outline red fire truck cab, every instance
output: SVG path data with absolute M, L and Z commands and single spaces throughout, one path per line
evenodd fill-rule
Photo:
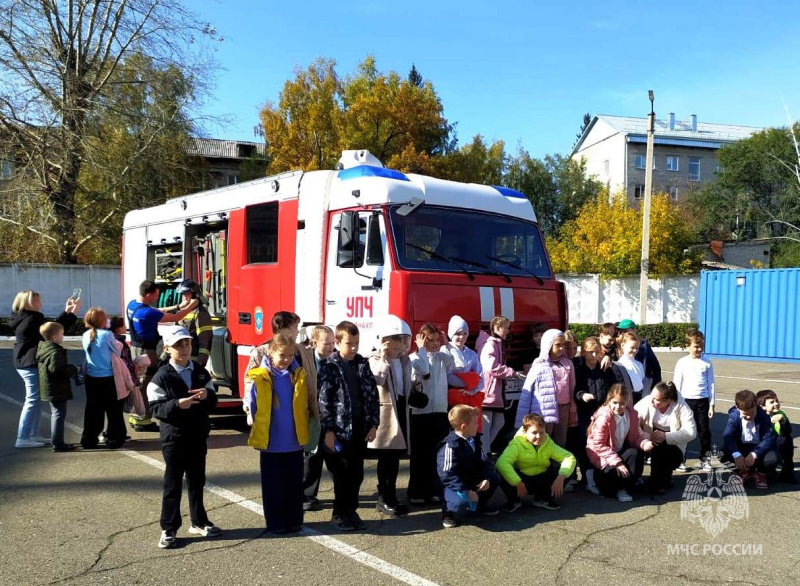
M 406 321 L 414 331 L 428 320 L 445 328 L 451 316 L 458 313 L 469 323 L 472 339 L 497 314 L 512 320 L 508 361 L 515 368 L 533 360 L 530 326 L 539 322 L 564 329 L 567 319 L 565 288 L 554 277 L 531 203 L 523 194 L 508 188 L 452 182 L 388 169 L 366 151 L 344 151 L 338 170 L 287 173 L 170 200 L 163 205 L 127 213 L 124 223 L 122 292 L 124 301 L 136 298 L 140 281 L 148 278 L 161 284 L 160 306 L 172 305 L 177 299 L 174 289 L 182 279 L 191 278 L 199 282 L 216 327 L 209 369 L 221 387 L 221 405 L 230 407 L 241 401 L 242 375 L 252 349 L 271 337 L 270 320 L 273 313 L 282 309 L 299 314 L 305 324 L 353 322 L 360 328 L 361 353 L 368 353 L 376 340 L 372 332 L 374 319 L 391 312 Z

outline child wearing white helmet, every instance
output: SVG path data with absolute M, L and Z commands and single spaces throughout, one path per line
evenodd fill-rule
M 449 320 L 447 334 L 450 342 L 443 346 L 442 350 L 447 352 L 452 356 L 455 363 L 455 373 L 464 373 L 471 372 L 476 373 L 480 378 L 478 384 L 473 388 L 466 389 L 461 391 L 466 394 L 473 395 L 483 390 L 482 368 L 478 354 L 472 349 L 466 346 L 467 339 L 469 335 L 469 328 L 467 323 L 460 315 L 455 315 Z
M 406 421 L 406 396 L 411 384 L 410 375 L 406 377 L 400 358 L 404 352 L 405 339 L 411 337 L 411 330 L 404 321 L 393 315 L 388 315 L 376 324 L 376 341 L 374 353 L 368 360 L 377 385 L 380 405 L 380 423 L 377 429 L 375 439 L 368 443 L 368 448 L 372 450 L 377 457 L 378 497 L 376 508 L 378 512 L 392 517 L 407 514 L 407 505 L 399 502 L 396 492 L 396 483 L 399 472 L 400 457 L 407 448 L 405 433 Z

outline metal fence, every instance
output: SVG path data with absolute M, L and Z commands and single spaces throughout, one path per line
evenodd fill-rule
M 40 293 L 42 301 L 42 312 L 49 317 L 54 317 L 64 310 L 65 301 L 73 292 L 76 287 L 81 289 L 82 306 L 81 315 L 92 306 L 101 306 L 111 315 L 121 313 L 121 270 L 119 266 L 103 265 L 67 265 L 23 264 L 0 264 L 0 298 L 7 300 L 0 308 L 0 317 L 10 317 L 13 298 L 21 290 L 32 289 Z
M 569 308 L 569 322 L 574 323 L 595 323 L 616 322 L 628 318 L 639 322 L 639 278 L 634 276 L 611 279 L 604 279 L 595 273 L 587 275 L 557 275 L 558 279 L 566 283 Z M 697 322 L 699 317 L 699 300 L 700 280 L 699 275 L 679 275 L 649 279 L 648 286 L 647 313 L 647 323 L 680 323 Z
M 51 317 L 63 310 L 64 302 L 76 287 L 82 289 L 82 313 L 91 306 L 101 306 L 110 314 L 121 313 L 121 270 L 119 266 L 101 265 L 47 265 L 15 264 L 0 264 L 0 292 L 7 302 L 0 310 L 0 317 L 11 316 L 11 302 L 17 292 L 26 289 L 34 289 L 42 294 L 44 314 Z M 628 318 L 637 319 L 639 314 L 639 277 L 626 277 L 615 279 L 603 279 L 597 274 L 586 275 L 556 275 L 567 284 L 570 319 L 571 323 L 600 323 Z M 650 279 L 648 299 L 648 323 L 698 322 L 699 313 L 699 275 L 684 275 Z

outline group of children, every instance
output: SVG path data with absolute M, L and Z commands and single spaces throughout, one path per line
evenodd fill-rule
M 541 334 L 539 354 L 525 375 L 505 365 L 505 339 L 512 323 L 501 315 L 491 320 L 489 333 L 481 332 L 474 351 L 465 345 L 470 329 L 459 315 L 450 320 L 446 337 L 435 324 L 425 323 L 414 336 L 416 351 L 410 352 L 411 329 L 392 315 L 376 325 L 375 351 L 367 360 L 358 354 L 359 332 L 353 323 L 343 322 L 333 331 L 321 325 L 313 329 L 307 349 L 277 337 L 255 353 L 260 371 L 278 380 L 286 369 L 313 369 L 318 385 L 295 390 L 294 412 L 282 415 L 296 422 L 292 450 L 298 463 L 304 448 L 307 460 L 319 459 L 318 467 L 293 465 L 291 481 L 285 474 L 289 467 L 261 462 L 267 530 L 276 534 L 299 530 L 303 509 L 313 502 L 307 487 L 317 485 L 323 461 L 334 479 L 333 526 L 344 532 L 364 527 L 357 510 L 365 456 L 377 459 L 379 512 L 393 516 L 407 513 L 407 505 L 398 501 L 396 486 L 400 456 L 409 452 L 408 505 L 442 504 L 444 527 L 454 527 L 465 511 L 496 515 L 487 502 L 498 486 L 507 495 L 507 512 L 518 510 L 521 496 L 532 495 L 534 505 L 550 509 L 560 508 L 555 499 L 576 487 L 576 466 L 580 461 L 581 481 L 590 492 L 629 501 L 633 490 L 643 484 L 655 494 L 668 490 L 673 472 L 684 464 L 687 444 L 700 432 L 702 466 L 708 468 L 711 444 L 708 422 L 715 402 L 713 368 L 702 356 L 703 335 L 693 331 L 687 340 L 689 355 L 679 361 L 674 382 L 660 382 L 660 366 L 651 350 L 636 335 L 633 322 L 604 326 L 604 336 L 584 339 L 579 357 L 575 337 L 550 328 Z M 760 471 L 774 465 L 775 428 L 791 438 L 785 413 L 776 424 L 738 439 L 736 454 L 744 454 L 743 477 L 764 486 Z M 526 377 L 516 415 L 516 434 L 496 458 L 491 449 L 504 426 L 506 380 Z M 266 449 L 252 438 L 280 433 L 273 423 L 252 418 L 251 445 Z M 793 479 L 791 439 L 782 441 L 789 458 L 783 462 L 781 479 Z M 262 391 L 248 370 L 250 409 L 256 408 Z M 641 477 L 646 457 L 651 461 L 651 477 L 646 484 Z M 747 419 L 738 401 L 728 416 Z M 319 439 L 305 435 L 318 417 Z M 776 398 L 770 396 L 769 410 L 780 410 Z M 273 420 L 282 410 L 272 403 Z M 283 348 L 285 360 L 280 363 L 277 348 Z M 335 351 L 325 352 L 332 337 Z M 739 464 L 738 456 L 730 451 L 730 460 Z M 297 487 L 306 487 L 305 501 Z
M 713 367 L 703 356 L 703 335 L 693 331 L 687 336 L 688 355 L 678 361 L 673 382 L 662 382 L 656 356 L 638 339 L 631 321 L 604 325 L 600 336 L 584 339 L 577 357 L 578 342 L 571 333 L 548 328 L 534 338 L 540 352 L 525 374 L 506 365 L 505 344 L 512 323 L 502 315 L 491 319 L 489 331 L 479 333 L 475 351 L 465 345 L 470 332 L 464 319 L 453 315 L 446 333 L 426 322 L 413 337 L 417 349 L 411 353 L 411 328 L 391 314 L 376 323 L 372 355 L 359 355 L 360 333 L 355 324 L 345 321 L 333 328 L 314 326 L 307 345 L 297 343 L 300 318 L 289 312 L 278 312 L 272 319 L 273 338 L 254 350 L 245 374 L 245 409 L 251 430 L 247 444 L 259 450 L 264 516 L 270 534 L 299 532 L 305 511 L 314 509 L 323 464 L 328 468 L 335 486 L 331 523 L 342 532 L 365 527 L 357 512 L 366 456 L 377 459 L 378 511 L 389 516 L 402 516 L 409 509 L 397 496 L 400 456 L 409 453 L 408 505 L 441 503 L 443 527 L 455 527 L 468 510 L 483 516 L 499 513 L 487 504 L 497 487 L 506 494 L 505 512 L 514 513 L 528 495 L 534 506 L 558 510 L 557 498 L 577 485 L 576 466 L 588 491 L 628 502 L 640 483 L 646 456 L 651 460 L 650 491 L 664 494 L 674 471 L 684 465 L 686 445 L 700 433 L 702 467 L 710 467 L 711 438 L 708 423 L 715 410 Z M 173 547 L 180 522 L 181 478 L 187 477 L 192 533 L 211 537 L 221 532 L 207 517 L 203 504 L 208 414 L 217 401 L 209 373 L 192 358 L 191 334 L 179 326 L 163 340 L 169 357 L 146 387 L 151 410 L 160 423 L 162 449 L 166 465 L 159 548 Z M 740 391 L 728 416 L 721 460 L 731 462 L 744 481 L 752 480 L 762 489 L 779 464 L 781 481 L 794 482 L 792 429 L 774 391 Z M 40 364 L 44 386 L 62 389 L 54 383 L 73 373 L 59 344 L 64 331 L 54 324 L 44 324 Z M 504 426 L 507 380 L 525 377 L 516 413 L 515 432 L 508 442 L 500 434 Z M 63 442 L 63 417 L 54 418 L 54 446 Z M 61 390 L 50 394 L 56 410 L 63 411 Z M 497 456 L 491 448 L 500 441 L 503 445 Z

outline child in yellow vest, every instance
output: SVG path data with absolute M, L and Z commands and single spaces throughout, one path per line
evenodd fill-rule
M 249 409 L 248 422 L 252 427 L 247 445 L 260 450 L 260 468 L 264 514 L 268 532 L 275 534 L 300 532 L 303 519 L 303 447 L 308 441 L 308 425 L 310 414 L 305 370 L 295 360 L 296 346 L 294 340 L 280 332 L 269 343 L 266 359 L 263 366 L 250 369 L 245 375 L 251 383 L 246 399 Z

